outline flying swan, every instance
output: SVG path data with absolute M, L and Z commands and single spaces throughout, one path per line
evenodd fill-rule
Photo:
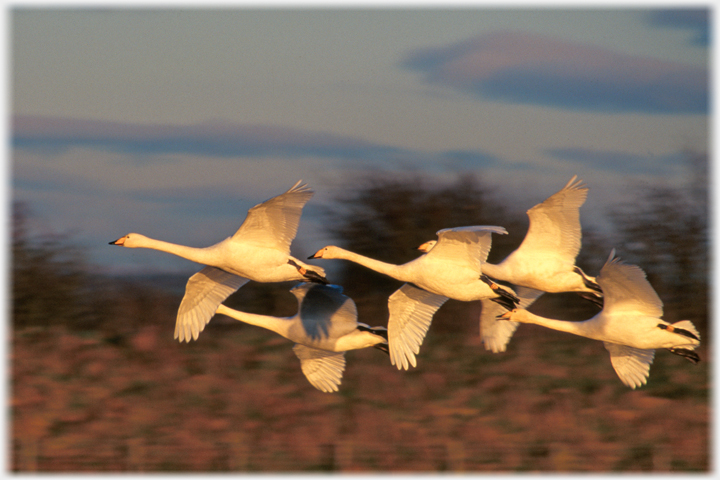
M 290 255 L 290 245 L 297 232 L 302 209 L 315 192 L 300 180 L 286 192 L 257 205 L 250 209 L 245 220 L 235 234 L 216 244 L 205 248 L 195 248 L 153 239 L 137 233 L 130 233 L 109 244 L 132 248 L 149 248 L 173 254 L 194 262 L 206 265 L 202 270 L 190 277 L 177 316 L 174 337 L 181 342 L 196 339 L 215 313 L 215 309 L 229 296 L 250 280 L 265 283 L 292 281 L 307 281 L 327 283 L 324 271 L 321 267 L 306 264 Z
M 659 318 L 663 315 L 663 304 L 639 267 L 623 263 L 612 250 L 608 259 L 596 279 L 604 293 L 604 307 L 602 311 L 588 320 L 577 322 L 549 319 L 531 313 L 524 309 L 514 309 L 503 314 L 499 318 L 522 323 L 531 323 L 593 339 L 602 341 L 609 352 L 612 365 L 620 379 L 624 384 L 634 389 L 639 386 L 646 384 L 650 366 L 654 358 L 655 349 L 664 348 L 697 364 L 699 357 L 694 350 L 700 343 L 700 335 L 692 323 L 684 320 L 671 324 Z
M 439 230 L 437 243 L 429 252 L 405 264 L 395 265 L 369 258 L 335 246 L 325 246 L 309 258 L 341 259 L 348 260 L 406 283 L 389 298 L 388 337 L 391 363 L 399 369 L 408 369 L 409 365 L 416 366 L 415 354 L 419 354 L 419 348 L 429 327 L 433 315 L 448 298 L 461 301 L 473 301 L 485 298 L 491 299 L 510 309 L 516 306 L 518 299 L 512 290 L 499 285 L 487 278 L 481 268 L 491 248 L 491 233 L 506 234 L 506 229 L 498 226 L 470 226 Z
M 579 210 L 586 199 L 588 188 L 574 175 L 562 189 L 528 211 L 529 229 L 521 245 L 499 264 L 483 263 L 482 272 L 492 279 L 512 283 L 520 300 L 519 307 L 526 308 L 544 293 L 577 292 L 585 298 L 602 307 L 602 292 L 594 278 L 587 275 L 574 263 L 581 247 L 581 229 Z M 518 324 L 513 322 L 498 322 L 496 317 L 503 312 L 498 307 L 486 300 L 481 300 L 480 332 L 486 349 L 497 353 L 504 351 Z M 436 242 L 432 240 L 421 245 L 418 249 L 426 252 L 431 250 Z
M 602 292 L 595 279 L 587 275 L 574 263 L 581 247 L 581 228 L 579 216 L 579 209 L 586 200 L 588 188 L 574 175 L 563 188 L 539 204 L 526 211 L 529 218 L 529 229 L 523 241 L 519 247 L 498 264 L 485 263 L 482 270 L 491 278 L 549 293 L 576 292 L 602 307 Z
M 232 309 L 221 304 L 217 308 L 216 313 L 226 315 L 239 321 L 271 330 L 296 343 L 292 350 L 300 360 L 302 371 L 310 383 L 316 388 L 324 392 L 338 391 L 345 366 L 345 351 L 373 347 L 388 353 L 387 332 L 384 327 L 373 327 L 357 322 L 357 309 L 352 299 L 344 295 L 341 286 L 301 283 L 290 290 L 298 299 L 298 313 L 290 317 L 277 317 L 247 313 Z

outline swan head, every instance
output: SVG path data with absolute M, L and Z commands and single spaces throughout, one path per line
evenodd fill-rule
M 136 248 L 144 246 L 144 242 L 148 238 L 140 234 L 134 233 L 130 233 L 114 241 L 109 242 L 110 245 L 116 245 L 125 247 L 130 248 Z
M 319 250 L 314 254 L 307 259 L 328 258 L 339 258 L 337 255 L 339 251 L 339 248 L 334 246 L 326 246 Z
M 427 253 L 428 252 L 436 245 L 437 241 L 436 240 L 433 240 L 426 242 L 421 245 L 417 248 L 419 251 Z

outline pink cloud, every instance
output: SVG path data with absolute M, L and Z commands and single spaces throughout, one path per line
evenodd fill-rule
M 671 113 L 680 112 L 705 112 L 708 107 L 708 75 L 706 70 L 680 63 L 626 54 L 595 46 L 569 42 L 544 36 L 520 33 L 502 32 L 478 36 L 451 46 L 419 50 L 410 55 L 404 63 L 408 68 L 422 72 L 428 81 L 472 92 L 480 96 L 522 103 L 536 103 L 568 108 L 580 108 Z

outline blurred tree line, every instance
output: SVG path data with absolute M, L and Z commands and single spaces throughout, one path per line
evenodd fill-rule
M 341 247 L 390 263 L 401 264 L 419 256 L 418 245 L 437 237 L 435 231 L 443 228 L 480 224 L 505 226 L 510 235 L 493 235 L 493 244 L 488 261 L 497 263 L 520 245 L 529 225 L 525 211 L 533 205 L 507 205 L 490 186 L 484 185 L 473 175 L 461 174 L 450 185 L 440 185 L 427 176 L 393 176 L 383 173 L 350 180 L 327 214 L 327 228 Z M 609 234 L 583 227 L 583 245 L 577 264 L 589 274 L 596 275 L 612 247 L 622 259 L 641 267 L 665 304 L 665 317 L 669 322 L 685 318 L 693 321 L 705 338 L 708 312 L 709 243 L 708 230 L 707 155 L 688 152 L 687 163 L 696 176 L 692 185 L 675 188 L 665 185 L 640 189 L 634 201 L 608 212 L 615 229 Z M 72 244 L 72 239 L 55 236 L 33 237 L 27 227 L 30 214 L 27 204 L 18 203 L 13 206 L 12 231 L 12 324 L 16 329 L 62 323 L 72 329 L 104 329 L 110 335 L 120 336 L 169 312 L 173 319 L 180 295 L 128 280 L 93 274 L 80 249 Z M 398 282 L 350 262 L 338 261 L 340 269 L 338 278 L 333 278 L 358 305 L 361 320 L 376 326 L 387 322 L 387 297 L 400 286 Z M 228 300 L 231 306 L 269 314 L 292 315 L 296 301 L 287 292 L 288 285 L 256 286 L 252 282 Z M 479 305 L 449 301 L 436 315 L 432 329 L 470 333 L 478 331 Z M 544 295 L 537 304 L 537 313 L 553 315 L 546 310 L 566 310 L 575 314 L 576 319 L 588 318 L 598 311 L 596 307 L 572 294 Z M 538 204 L 555 191 L 538 193 Z M 558 180 L 558 191 L 567 179 Z
M 151 323 L 159 308 L 177 308 L 175 297 L 159 289 L 155 289 L 120 278 L 114 278 L 94 273 L 85 259 L 81 248 L 72 243 L 72 239 L 58 235 L 30 235 L 28 226 L 32 215 L 28 204 L 18 202 L 13 205 L 12 214 L 11 274 L 12 324 L 15 329 L 36 328 L 60 324 L 72 330 L 100 330 L 110 338 L 118 338 L 135 330 L 139 325 Z

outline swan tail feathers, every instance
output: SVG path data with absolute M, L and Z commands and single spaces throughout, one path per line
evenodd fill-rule
M 693 339 L 700 340 L 700 335 L 693 323 L 688 320 L 682 320 L 672 324 L 675 332 Z

